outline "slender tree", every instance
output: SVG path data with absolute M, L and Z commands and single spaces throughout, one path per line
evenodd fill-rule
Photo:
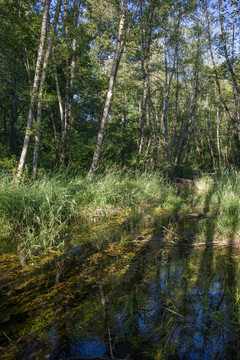
M 117 38 L 115 51 L 111 71 L 108 88 L 108 91 L 102 116 L 100 124 L 100 128 L 98 134 L 96 149 L 94 153 L 92 163 L 88 175 L 89 179 L 92 179 L 94 173 L 97 167 L 98 162 L 102 146 L 103 139 L 104 135 L 106 121 L 108 116 L 112 97 L 113 95 L 113 91 L 116 79 L 119 65 L 126 41 L 126 36 L 122 45 L 122 40 L 124 33 L 124 28 L 127 6 L 127 0 L 123 0 L 119 25 L 118 34 Z M 138 0 L 134 9 L 132 17 L 127 30 L 127 36 L 129 32 L 140 0 Z
M 141 48 L 142 52 L 141 61 L 141 66 L 143 86 L 143 93 L 141 111 L 141 115 L 139 123 L 139 129 L 138 150 L 136 166 L 137 171 L 139 167 L 140 158 L 142 151 L 143 146 L 144 128 L 144 124 L 146 116 L 147 105 L 147 101 L 149 82 L 149 72 L 150 52 L 152 37 L 152 32 L 153 28 L 152 26 L 155 7 L 154 9 L 154 1 L 151 1 L 149 5 L 149 9 L 147 9 L 148 17 L 145 23 L 146 25 L 146 29 L 141 28 Z M 143 10 L 141 5 L 141 23 L 143 23 Z M 145 29 L 146 37 L 142 36 Z
M 15 176 L 16 181 L 21 179 L 25 164 L 28 149 L 30 140 L 30 136 L 31 126 L 33 121 L 34 111 L 34 106 L 36 98 L 39 85 L 40 74 L 41 70 L 41 65 L 43 57 L 45 40 L 46 36 L 47 26 L 49 11 L 51 0 L 45 0 L 45 4 L 44 4 L 42 21 L 40 39 L 36 64 L 33 85 L 30 98 L 30 103 L 27 122 L 27 125 L 25 133 L 24 141 L 16 175 Z
M 33 158 L 33 168 L 32 175 L 33 179 L 36 176 L 38 159 L 39 150 L 40 142 L 40 126 L 42 115 L 43 101 L 44 87 L 46 78 L 48 62 L 51 54 L 52 46 L 55 34 L 57 24 L 60 12 L 62 1 L 63 0 L 58 0 L 57 5 L 55 12 L 51 33 L 45 53 L 42 69 L 41 79 L 39 87 L 38 95 L 37 112 L 37 116 L 36 123 L 37 125 L 35 133 L 35 142 Z

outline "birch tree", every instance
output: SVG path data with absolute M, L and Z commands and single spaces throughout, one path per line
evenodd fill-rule
M 35 133 L 35 142 L 33 158 L 33 168 L 32 175 L 33 179 L 36 176 L 38 159 L 39 150 L 40 142 L 40 125 L 42 116 L 43 100 L 44 88 L 46 77 L 48 63 L 51 53 L 52 46 L 55 34 L 57 24 L 60 12 L 62 1 L 63 0 L 58 0 L 57 5 L 55 12 L 50 38 L 46 49 L 44 58 L 43 62 L 41 78 L 39 89 L 38 97 L 37 110 L 37 117 L 36 121 L 37 127 Z
M 122 44 L 124 33 L 124 29 L 127 7 L 127 0 L 123 0 L 122 4 L 120 20 L 119 24 L 118 33 L 112 66 L 110 76 L 108 87 L 108 90 L 106 98 L 102 117 L 100 122 L 100 126 L 98 134 L 96 148 L 93 157 L 92 163 L 87 177 L 91 180 L 95 171 L 97 167 L 98 162 L 102 146 L 103 138 L 104 136 L 105 126 L 109 112 L 111 102 L 119 65 L 126 41 L 126 37 Z M 126 36 L 129 34 L 132 24 L 135 15 L 139 4 L 139 0 L 137 2 L 130 22 L 127 29 Z
M 33 120 L 34 112 L 34 105 L 36 100 L 37 92 L 39 87 L 39 83 L 41 68 L 42 58 L 43 60 L 44 47 L 46 36 L 47 26 L 49 11 L 51 0 L 45 0 L 43 11 L 40 39 L 36 64 L 35 68 L 35 72 L 33 84 L 30 96 L 30 103 L 27 121 L 27 125 L 25 133 L 24 141 L 18 165 L 18 169 L 15 176 L 16 181 L 19 181 L 21 179 L 25 164 L 30 140 L 30 133 Z
M 143 86 L 143 91 L 141 111 L 141 115 L 139 123 L 139 129 L 138 150 L 136 166 L 137 171 L 139 167 L 140 158 L 142 151 L 143 146 L 144 128 L 144 124 L 146 116 L 147 104 L 147 100 L 149 84 L 149 72 L 150 52 L 152 37 L 153 24 L 154 8 L 154 1 L 151 1 L 149 5 L 149 9 L 145 9 L 147 13 L 147 18 L 145 21 L 146 26 L 144 30 L 142 24 L 141 35 L 142 39 L 141 40 L 141 49 L 142 53 L 141 60 L 141 66 Z M 143 10 L 141 5 L 141 22 L 143 25 Z

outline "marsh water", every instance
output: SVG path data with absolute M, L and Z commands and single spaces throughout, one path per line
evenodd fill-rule
M 180 220 L 164 216 L 156 215 L 150 210 L 135 210 L 131 215 L 116 217 L 103 223 L 87 228 L 77 223 L 66 237 L 65 251 L 61 252 L 57 249 L 49 249 L 47 254 L 26 259 L 13 252 L 7 251 L 0 258 L 1 285 L 0 322 L 1 359 L 133 359 L 240 359 L 239 265 L 240 261 L 239 251 L 232 246 L 214 246 L 213 241 L 213 219 L 187 220 Z M 206 234 L 204 241 L 198 237 L 203 226 Z

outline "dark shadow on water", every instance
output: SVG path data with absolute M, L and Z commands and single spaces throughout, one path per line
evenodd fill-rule
M 166 359 L 237 359 L 239 350 L 238 269 L 239 256 L 233 246 L 218 249 L 213 246 L 213 238 L 216 228 L 217 214 L 204 220 L 179 221 L 174 217 L 152 217 L 151 211 L 140 211 L 116 223 L 94 230 L 91 239 L 87 239 L 84 246 L 70 247 L 67 253 L 47 262 L 14 283 L 3 289 L 3 296 L 12 301 L 2 309 L 6 310 L 6 320 L 1 324 L 4 332 L 9 336 L 14 335 L 13 324 L 7 329 L 9 314 L 17 324 L 17 302 L 21 313 L 24 333 L 20 323 L 14 331 L 18 334 L 13 340 L 19 338 L 21 334 L 33 334 L 5 353 L 24 359 L 48 359 L 53 360 L 74 358 L 147 360 Z M 210 188 L 206 198 L 205 207 L 206 213 L 210 209 L 214 188 Z M 196 246 L 203 228 L 205 236 L 205 246 Z M 238 221 L 237 215 L 232 222 L 232 234 L 236 233 Z M 101 250 L 97 249 L 100 242 Z M 8 343 L 5 338 L 4 346 Z

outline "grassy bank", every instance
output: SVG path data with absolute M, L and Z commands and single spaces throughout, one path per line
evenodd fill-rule
M 200 186 L 200 194 L 195 196 L 195 200 L 199 207 L 200 205 L 204 213 L 210 212 L 211 216 L 208 221 L 204 222 L 203 231 L 207 240 L 209 237 L 223 239 L 229 238 L 239 243 L 240 227 L 240 174 L 225 172 L 220 175 L 216 175 L 212 177 L 203 177 L 198 183 Z
M 125 173 L 118 171 L 107 171 L 103 174 L 96 176 L 92 182 L 88 181 L 86 177 L 69 170 L 43 175 L 33 182 L 27 180 L 18 186 L 14 185 L 10 176 L 2 173 L 0 180 L 0 239 L 2 244 L 5 240 L 13 242 L 16 247 L 29 251 L 56 241 L 56 236 L 60 231 L 65 223 L 80 217 L 85 221 L 89 222 L 98 221 L 122 211 L 138 206 L 145 206 L 153 203 L 158 206 L 162 206 L 168 196 L 171 201 L 176 198 L 176 191 L 160 175 L 139 175 L 135 177 L 130 173 Z
M 134 176 L 133 174 L 119 171 L 107 171 L 103 174 L 95 176 L 92 182 L 87 181 L 87 177 L 70 170 L 65 170 L 41 175 L 36 181 L 32 182 L 27 179 L 17 186 L 13 184 L 11 176 L 4 173 L 0 173 L 0 242 L 2 250 L 6 248 L 6 244 L 10 244 L 13 248 L 31 252 L 35 249 L 52 244 L 61 245 L 65 236 L 60 236 L 66 225 L 79 218 L 88 223 L 97 222 L 122 212 L 129 211 L 134 208 L 143 208 L 154 204 L 158 215 L 163 213 L 184 215 L 186 213 L 197 210 L 212 215 L 203 221 L 202 229 L 198 236 L 204 239 L 223 239 L 227 237 L 237 238 L 240 227 L 240 175 L 228 173 L 213 177 L 202 177 L 195 182 L 195 186 L 186 191 L 180 190 L 158 174 L 147 175 L 141 174 Z

